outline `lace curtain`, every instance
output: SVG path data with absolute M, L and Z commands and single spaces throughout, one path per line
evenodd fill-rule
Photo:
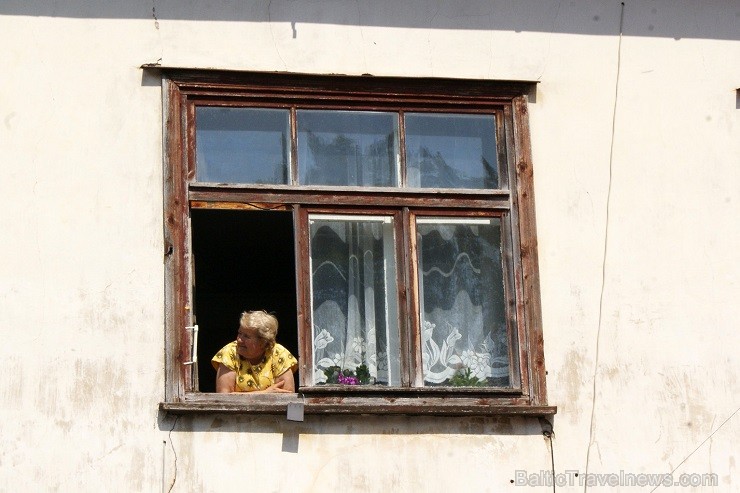
M 509 386 L 510 371 L 501 250 L 500 224 L 498 219 L 456 219 L 431 218 L 418 220 L 419 281 L 421 304 L 421 346 L 424 384 L 431 386 Z M 399 385 L 398 335 L 395 331 L 397 313 L 393 297 L 395 273 L 388 266 L 394 264 L 392 257 L 392 226 L 389 219 L 348 220 L 339 216 L 327 217 L 314 216 L 311 223 L 314 378 L 314 383 L 376 384 Z M 344 380 L 331 380 L 332 369 L 345 372 Z M 359 381 L 360 372 L 368 373 L 369 381 Z
M 500 224 L 498 219 L 420 219 L 417 224 L 419 252 L 419 274 L 422 328 L 422 359 L 425 385 L 494 386 L 509 386 L 509 363 L 501 253 Z
M 333 217 L 311 219 L 312 289 L 315 383 L 382 384 L 398 385 L 398 336 L 394 331 L 395 323 L 388 325 L 389 316 L 397 318 L 394 302 L 395 295 L 388 299 L 387 293 L 395 291 L 394 287 L 388 288 L 396 274 L 392 271 L 393 259 L 387 257 L 392 248 L 392 225 L 389 218 L 359 220 Z M 331 381 L 332 369 L 344 372 L 339 381 Z M 394 363 L 389 362 L 389 354 L 393 354 Z M 365 381 L 359 381 L 365 375 Z

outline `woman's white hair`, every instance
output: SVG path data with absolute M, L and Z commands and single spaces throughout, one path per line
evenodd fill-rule
M 246 311 L 242 313 L 240 320 L 240 327 L 244 329 L 249 329 L 256 330 L 260 338 L 267 342 L 269 346 L 273 346 L 276 342 L 276 338 L 278 330 L 278 321 L 275 316 L 263 310 L 258 310 L 254 311 Z

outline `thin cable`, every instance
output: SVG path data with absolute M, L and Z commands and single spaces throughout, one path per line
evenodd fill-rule
M 552 437 L 554 436 L 554 428 L 552 422 L 543 417 L 540 417 L 539 420 L 542 431 L 543 436 L 548 439 L 547 443 L 549 447 L 550 451 L 551 465 L 551 475 L 553 492 L 557 491 L 556 490 L 556 483 L 557 485 L 555 470 L 554 447 L 553 441 Z
M 672 476 L 675 471 L 683 464 L 697 451 L 709 440 L 711 439 L 713 435 L 717 433 L 726 423 L 740 411 L 740 408 L 738 408 L 716 429 L 706 438 L 689 454 L 668 474 Z M 659 487 L 663 485 L 660 484 L 652 489 L 650 493 L 652 493 Z
M 555 468 L 554 451 L 554 447 L 552 438 L 553 432 L 548 432 L 544 434 L 549 440 L 551 460 L 552 481 L 552 485 L 553 493 L 557 492 L 556 491 Z
M 621 1 L 621 6 L 617 55 L 617 63 L 611 133 L 608 173 L 608 183 L 605 216 L 605 226 L 602 265 L 602 272 L 596 340 L 595 360 L 594 365 L 592 395 L 592 407 L 590 419 L 589 440 L 585 468 L 585 477 L 588 478 L 590 455 L 591 449 L 594 442 L 594 423 L 597 393 L 597 381 L 599 362 L 600 336 L 602 327 L 606 271 L 606 264 L 608 249 L 608 243 L 609 221 L 612 190 L 613 162 L 617 106 L 619 90 L 619 83 L 621 68 L 621 54 L 625 3 Z M 584 482 L 584 493 L 588 488 L 588 482 Z

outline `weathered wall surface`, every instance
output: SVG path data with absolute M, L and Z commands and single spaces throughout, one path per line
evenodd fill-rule
M 4 370 L 0 376 L 0 491 L 214 491 L 242 485 L 256 491 L 551 491 L 551 487 L 516 486 L 516 470 L 538 475 L 551 469 L 551 452 L 536 419 L 309 417 L 302 423 L 288 423 L 281 417 L 174 417 L 157 414 L 163 396 L 162 115 L 159 80 L 142 72 L 141 64 L 240 70 L 538 80 L 531 118 L 549 401 L 560 409 L 555 419 L 554 458 L 563 491 L 582 491 L 583 473 L 692 473 L 717 475 L 718 487 L 692 490 L 739 491 L 736 441 L 740 435 L 740 358 L 740 261 L 740 10 L 737 2 L 626 1 L 620 39 L 620 2 L 392 1 L 366 2 L 317 1 L 177 2 L 173 0 L 105 7 L 81 2 L 4 1 L 0 6 L 0 192 L 4 200 L 0 221 L 0 355 Z

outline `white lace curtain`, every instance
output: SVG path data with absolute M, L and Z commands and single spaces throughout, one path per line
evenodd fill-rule
M 389 380 L 389 327 L 387 321 L 389 309 L 387 280 L 394 278 L 388 267 L 394 260 L 387 258 L 389 225 L 388 220 L 349 220 L 335 218 L 311 219 L 311 241 L 313 316 L 315 383 L 325 383 L 330 377 L 326 372 L 337 367 L 346 375 L 343 381 L 331 383 L 357 384 L 362 383 L 398 384 Z M 370 382 L 353 381 L 366 371 Z M 396 335 L 390 345 L 397 348 Z M 394 381 L 399 373 L 393 370 Z
M 465 219 L 426 218 L 418 221 L 419 280 L 421 308 L 421 352 L 425 385 L 508 386 L 510 372 L 499 219 Z M 395 294 L 395 273 L 388 267 L 395 264 L 392 254 L 392 226 L 388 219 L 349 219 L 347 215 L 311 218 L 311 244 L 315 382 L 349 384 L 369 383 L 399 385 L 399 368 L 398 335 L 395 331 L 397 316 L 394 305 Z M 331 379 L 337 370 L 343 372 L 341 380 Z M 370 381 L 355 380 L 365 371 Z
M 500 226 L 498 219 L 456 219 L 430 218 L 417 221 L 420 275 L 422 331 L 422 357 L 424 380 L 426 385 L 509 386 L 509 364 L 501 251 Z

